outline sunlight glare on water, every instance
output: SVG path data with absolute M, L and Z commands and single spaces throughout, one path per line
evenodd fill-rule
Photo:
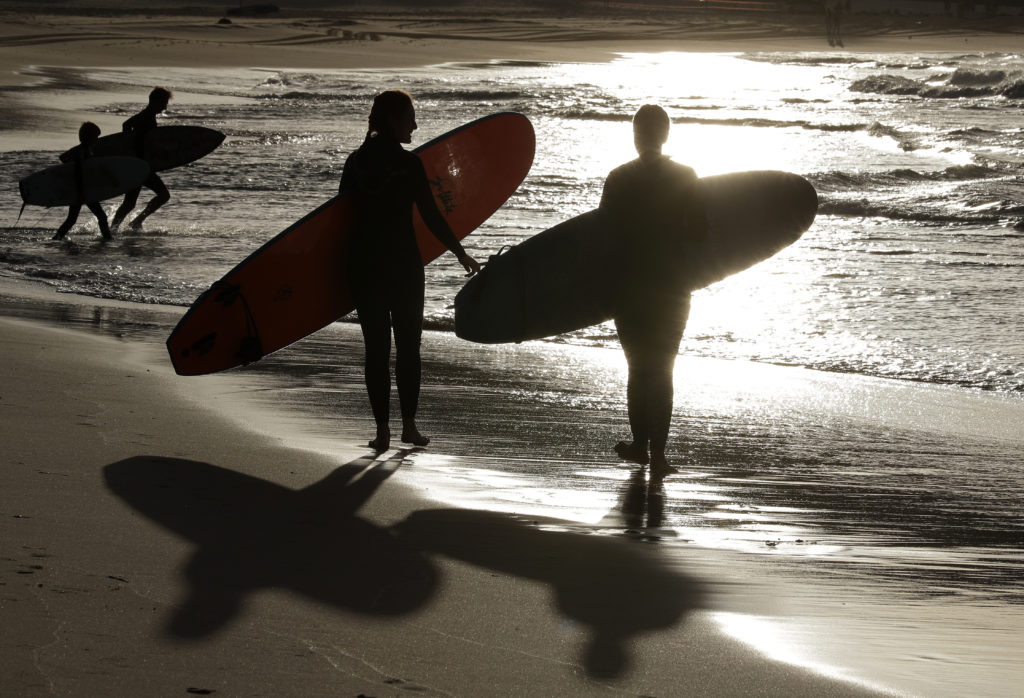
M 768 106 L 787 99 L 810 101 L 827 98 L 828 82 L 807 82 L 805 73 L 798 74 L 786 67 L 740 60 L 733 54 L 695 54 L 665 52 L 652 54 L 627 54 L 605 66 L 586 64 L 567 65 L 561 78 L 576 83 L 596 86 L 613 98 L 611 103 L 619 106 L 613 126 L 601 139 L 600 156 L 592 161 L 586 171 L 594 177 L 602 177 L 613 167 L 635 157 L 628 120 L 643 103 L 655 103 L 665 107 L 675 124 L 663 152 L 679 161 L 694 167 L 701 176 L 753 169 L 781 169 L 791 171 L 806 171 L 811 162 L 821 157 L 816 147 L 807 148 L 806 131 L 797 123 L 770 129 L 735 129 L 735 122 L 745 120 L 779 120 L 783 125 L 788 114 L 768 111 Z M 733 108 L 736 90 L 742 88 L 747 100 L 745 107 Z M 766 106 L 751 109 L 750 101 Z M 713 123 L 723 118 L 727 114 L 727 123 Z

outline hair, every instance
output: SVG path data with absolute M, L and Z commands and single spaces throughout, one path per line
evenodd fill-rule
M 411 95 L 403 90 L 387 90 L 376 95 L 374 99 L 368 119 L 367 139 L 387 130 L 387 118 L 401 114 L 403 110 L 413 106 L 413 101 Z
M 643 134 L 648 140 L 663 144 L 667 139 L 671 122 L 668 115 L 662 107 L 652 104 L 645 104 L 637 111 L 632 121 L 635 134 Z
M 82 143 L 94 140 L 100 136 L 101 130 L 96 124 L 90 121 L 86 121 L 80 126 L 78 134 L 79 140 Z
M 149 104 L 152 105 L 158 102 L 168 102 L 173 98 L 173 93 L 169 90 L 163 87 L 154 87 L 149 94 Z

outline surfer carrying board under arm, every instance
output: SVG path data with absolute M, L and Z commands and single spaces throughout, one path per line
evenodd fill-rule
M 79 145 L 72 149 L 72 156 L 71 160 L 74 164 L 76 185 L 79 195 L 79 201 L 84 197 L 84 185 L 82 167 L 84 161 L 93 156 L 91 148 L 102 132 L 96 124 L 87 121 L 82 124 L 79 130 Z M 55 241 L 65 237 L 77 220 L 83 203 L 69 205 L 68 215 L 53 237 Z M 108 224 L 106 214 L 100 202 L 84 202 L 97 219 L 103 238 L 108 240 L 112 237 Z
M 659 478 L 677 471 L 666 461 L 665 452 L 672 415 L 674 366 L 690 309 L 690 295 L 687 284 L 689 252 L 707 236 L 707 221 L 703 203 L 696 193 L 697 176 L 692 168 L 672 161 L 661 152 L 667 139 L 671 120 L 660 106 L 643 105 L 633 117 L 634 144 L 640 157 L 613 170 L 606 179 L 599 207 L 610 215 L 622 238 L 622 253 L 612 308 L 616 329 L 628 363 L 627 404 L 633 442 L 618 442 L 614 449 L 625 460 L 649 465 L 652 478 Z
M 365 381 L 376 426 L 376 436 L 368 445 L 379 452 L 390 448 L 389 418 L 391 385 L 390 368 L 391 336 L 393 327 L 396 352 L 395 374 L 403 423 L 401 441 L 425 447 L 430 441 L 418 431 L 416 420 L 421 378 L 420 350 L 424 305 L 424 265 L 416 239 L 413 221 L 414 204 L 432 233 L 452 252 L 471 276 L 480 271 L 480 264 L 467 254 L 438 209 L 420 157 L 404 149 L 417 127 L 411 95 L 394 89 L 376 95 L 368 120 L 368 130 L 362 145 L 346 159 L 340 183 L 340 194 L 353 195 L 355 222 L 349 258 L 348 278 L 364 339 L 365 351 L 364 365 Z
M 166 110 L 172 95 L 170 91 L 162 87 L 155 87 L 150 93 L 147 108 L 123 122 L 122 131 L 135 135 L 136 156 L 146 160 L 145 145 L 145 136 L 157 127 L 156 115 Z M 170 192 L 157 173 L 152 171 L 142 185 L 153 191 L 155 195 L 145 208 L 130 224 L 131 229 L 140 229 L 144 220 L 170 200 Z M 117 210 L 112 222 L 112 228 L 117 229 L 122 221 L 135 207 L 141 191 L 140 187 L 126 193 L 123 201 Z

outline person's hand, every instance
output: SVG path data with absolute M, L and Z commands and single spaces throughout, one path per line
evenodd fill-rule
M 481 271 L 481 264 L 468 254 L 464 253 L 459 257 L 459 261 L 467 271 L 466 278 L 473 276 Z

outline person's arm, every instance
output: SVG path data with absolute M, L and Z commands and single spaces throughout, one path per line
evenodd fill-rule
M 693 169 L 684 165 L 680 185 L 683 193 L 682 200 L 684 204 L 685 236 L 688 244 L 699 244 L 704 242 L 708 234 L 708 228 L 706 207 L 699 183 L 699 179 Z
M 87 155 L 85 146 L 80 144 L 74 148 L 74 155 L 73 159 L 74 167 L 74 174 L 77 193 L 81 201 L 85 201 L 84 184 L 84 176 L 83 167 L 84 161 Z
M 147 129 L 146 126 L 146 113 L 143 111 L 124 121 L 122 127 L 123 133 L 133 134 L 134 138 L 135 156 L 145 160 L 145 137 Z
M 458 259 L 470 276 L 480 271 L 480 265 L 474 258 L 467 254 L 445 218 L 438 208 L 426 174 L 425 168 L 417 155 L 411 154 L 415 164 L 416 172 L 414 191 L 415 202 L 422 218 L 434 236 L 446 246 Z
M 355 177 L 354 173 L 356 166 L 355 162 L 356 158 L 356 154 L 352 153 L 345 161 L 339 183 L 339 196 L 353 192 L 355 185 Z
M 618 198 L 618 178 L 614 169 L 606 178 L 603 188 L 599 208 L 615 208 Z
M 122 131 L 125 133 L 131 133 L 137 130 L 139 121 L 142 116 L 142 112 L 125 120 L 122 125 Z

